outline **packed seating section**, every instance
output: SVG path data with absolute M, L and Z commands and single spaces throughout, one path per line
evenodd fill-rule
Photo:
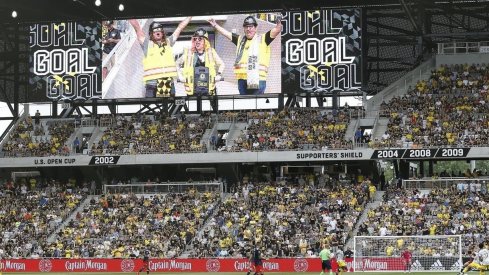
M 201 116 L 187 116 L 183 115 L 178 117 L 147 116 L 139 115 L 127 116 L 120 115 L 111 117 L 103 117 L 108 125 L 101 139 L 98 143 L 93 143 L 91 150 L 91 154 L 140 154 L 163 153 L 175 153 L 204 152 L 206 145 L 201 143 L 202 136 L 210 123 L 209 116 L 205 114 Z
M 45 121 L 41 122 L 35 121 L 35 123 L 31 117 L 26 117 L 20 121 L 16 128 L 11 132 L 6 142 L 2 148 L 2 153 L 4 157 L 40 157 L 62 155 L 70 155 L 70 147 L 66 143 L 69 137 L 73 134 L 75 122 L 74 119 Z
M 64 257 L 77 257 L 120 258 L 137 257 L 142 254 L 144 250 L 149 250 L 154 257 L 171 258 L 180 256 L 205 221 L 212 213 L 220 199 L 219 194 L 207 192 L 199 193 L 193 190 L 186 193 L 171 193 L 163 195 L 139 196 L 132 194 L 116 194 L 92 198 L 88 205 L 81 211 L 77 213 L 75 218 L 62 230 L 54 242 L 48 246 L 60 249 L 59 253 Z
M 37 258 L 45 256 L 47 252 L 45 245 L 47 243 L 47 239 L 78 206 L 84 200 L 88 193 L 88 188 L 84 187 L 82 188 L 74 187 L 72 182 L 64 183 L 53 181 L 48 182 L 44 181 L 37 182 L 34 178 L 27 182 L 25 181 L 15 185 L 12 181 L 6 182 L 2 193 L 2 198 L 0 201 L 0 230 L 2 233 L 0 240 L 0 258 Z
M 334 249 L 344 246 L 360 216 L 368 199 L 361 184 L 335 180 L 326 175 L 320 176 L 310 175 L 296 178 L 284 179 L 278 182 L 260 182 L 245 178 L 235 193 L 223 194 L 192 189 L 183 193 L 141 194 L 128 193 L 87 196 L 90 191 L 87 184 L 78 185 L 73 181 L 61 184 L 57 182 L 39 180 L 40 184 L 34 179 L 20 183 L 7 182 L 3 193 L 0 219 L 3 233 L 0 252 L 2 258 L 39 258 L 43 257 L 54 258 L 118 258 L 139 257 L 147 248 L 154 257 L 168 258 L 183 257 L 247 257 L 255 241 L 265 249 L 267 257 L 313 257 L 318 255 L 322 243 L 328 241 Z
M 345 134 L 352 114 L 346 109 L 335 111 L 320 109 L 286 109 L 279 112 L 275 111 L 262 111 L 221 112 L 215 119 L 211 113 L 204 113 L 200 115 L 181 115 L 169 117 L 160 114 L 152 115 L 135 114 L 131 115 L 102 115 L 97 118 L 97 125 L 103 132 L 99 139 L 91 135 L 89 144 L 85 145 L 85 140 L 82 145 L 91 155 L 110 154 L 139 154 L 172 153 L 206 152 L 208 143 L 212 143 L 212 135 L 203 140 L 204 134 L 207 129 L 211 130 L 214 124 L 219 122 L 246 123 L 246 128 L 234 142 L 234 146 L 219 151 L 297 150 L 352 149 L 352 141 L 345 140 Z M 80 145 L 69 144 L 68 141 L 75 131 L 75 127 L 83 126 L 81 122 L 74 119 L 68 120 L 60 120 L 56 119 L 41 122 L 40 125 L 33 125 L 33 117 L 25 117 L 12 132 L 2 148 L 3 155 L 7 157 L 20 157 L 66 155 L 82 152 L 72 149 Z M 48 126 L 46 134 L 44 129 L 43 122 Z
M 208 225 L 192 243 L 190 257 L 247 257 L 254 246 L 260 246 L 266 257 L 316 257 L 322 248 L 320 244 L 327 242 L 331 245 L 332 249 L 343 248 L 363 210 L 364 204 L 367 200 L 366 193 L 360 192 L 361 186 L 351 183 L 329 187 L 323 186 L 317 187 L 313 184 L 297 184 L 283 181 L 278 183 L 260 182 L 244 184 L 239 191 L 231 195 L 225 199 Z
M 474 251 L 478 244 L 486 240 L 489 225 L 488 220 L 489 216 L 488 207 L 489 196 L 487 189 L 463 188 L 464 185 L 460 184 L 447 188 L 435 188 L 430 191 L 420 191 L 416 189 L 400 189 L 392 187 L 384 196 L 383 202 L 376 208 L 369 211 L 367 215 L 367 219 L 359 228 L 358 235 L 377 236 L 430 235 L 462 235 L 463 254 L 468 255 L 468 251 Z M 437 247 L 415 250 L 414 254 L 422 256 L 434 256 L 455 253 L 443 247 Z M 390 248 L 386 245 L 385 255 L 400 254 L 398 246 L 393 244 Z M 393 243 L 398 241 L 393 239 Z
M 350 119 L 349 113 L 342 110 L 338 111 L 332 111 L 316 109 L 287 109 L 277 112 L 248 112 L 248 125 L 241 136 L 235 142 L 235 148 L 232 150 L 244 151 L 283 150 L 298 150 L 302 149 L 311 150 L 340 149 L 352 149 L 352 142 L 345 140 L 345 135 Z
M 489 68 L 484 64 L 443 65 L 433 72 L 428 80 L 419 81 L 415 88 L 410 88 L 406 95 L 396 97 L 387 102 L 381 102 L 380 116 L 389 118 L 388 128 L 382 138 L 371 142 L 371 147 L 414 147 L 457 146 L 462 147 L 487 146 L 489 139 L 488 127 L 489 121 L 487 114 L 489 110 Z
M 0 244 L 0 257 L 5 258 L 38 258 L 42 257 L 67 258 L 118 258 L 139 257 L 147 248 L 154 257 L 168 258 L 183 257 L 247 257 L 254 246 L 261 247 L 265 257 L 317 257 L 323 243 L 328 243 L 333 251 L 344 248 L 357 226 L 357 235 L 376 236 L 461 235 L 464 256 L 475 250 L 476 245 L 486 240 L 486 233 L 489 229 L 489 218 L 487 185 L 475 184 L 458 184 L 448 188 L 434 188 L 430 190 L 402 189 L 395 186 L 389 187 L 378 207 L 368 209 L 364 223 L 358 224 L 367 203 L 375 197 L 375 186 L 368 178 L 358 179 L 337 180 L 325 175 L 312 175 L 284 178 L 277 181 L 260 181 L 247 177 L 230 193 L 225 194 L 191 189 L 183 193 L 141 194 L 128 193 L 100 195 L 87 197 L 90 191 L 87 183 L 78 184 L 73 180 L 62 182 L 29 179 L 14 183 L 8 180 L 3 187 L 0 209 L 0 225 L 2 233 Z M 442 249 L 434 241 L 429 246 L 415 247 L 413 255 L 434 257 L 454 255 L 455 249 Z M 385 241 L 380 255 L 395 256 L 411 244 L 395 239 Z

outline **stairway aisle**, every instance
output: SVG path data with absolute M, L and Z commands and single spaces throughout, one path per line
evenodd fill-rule
M 374 201 L 372 202 L 367 203 L 367 204 L 362 214 L 356 224 L 354 230 L 353 228 L 352 236 L 347 242 L 346 247 L 353 247 L 353 236 L 356 236 L 358 232 L 360 225 L 364 223 L 367 219 L 368 212 L 372 209 L 374 209 L 380 206 L 381 202 L 382 202 L 385 191 L 377 191 L 375 197 Z
M 92 198 L 97 197 L 93 195 L 88 195 L 85 199 L 59 226 L 53 232 L 48 238 L 46 242 L 51 243 L 55 241 L 58 234 L 58 232 L 62 231 L 67 224 L 75 218 L 77 213 L 83 211 L 83 210 L 90 202 Z

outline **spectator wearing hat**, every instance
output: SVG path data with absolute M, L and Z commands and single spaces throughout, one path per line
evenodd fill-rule
M 171 36 L 167 37 L 164 30 L 164 23 L 154 21 L 150 24 L 148 37 L 145 35 L 138 21 L 134 19 L 128 21 L 135 29 L 138 41 L 142 48 L 144 56 L 143 61 L 143 79 L 146 91 L 145 97 L 166 97 L 175 95 L 175 89 L 173 81 L 177 75 L 177 71 L 175 59 L 172 48 L 180 34 L 190 21 L 192 17 L 188 17 L 180 23 Z
M 208 85 L 207 93 L 211 95 L 216 95 L 216 90 L 215 83 L 222 80 L 222 74 L 224 70 L 224 63 L 210 43 L 207 31 L 203 28 L 199 28 L 194 33 L 191 41 L 192 43 L 190 48 L 184 49 L 184 53 L 177 61 L 178 65 L 183 68 L 182 76 L 180 77 L 180 81 L 184 83 L 187 95 L 193 95 L 197 93 L 202 94 L 206 92 L 196 91 L 198 82 L 195 76 L 196 70 L 199 68 L 206 69 L 201 71 L 206 71 L 207 73 L 204 77 Z
M 120 40 L 121 38 L 120 31 L 114 27 L 114 21 L 110 20 L 106 21 L 104 21 L 104 25 L 107 29 L 107 32 L 102 41 L 103 47 L 103 55 L 102 60 L 104 61 L 115 47 Z M 115 63 L 115 61 L 114 57 L 111 57 L 109 61 L 104 63 L 104 66 L 102 71 L 102 75 L 103 79 L 105 79 L 108 73 Z
M 250 95 L 263 94 L 266 88 L 266 82 L 271 52 L 270 45 L 275 38 L 280 35 L 282 28 L 281 17 L 277 16 L 275 27 L 264 34 L 258 34 L 257 31 L 258 22 L 253 16 L 249 16 L 244 19 L 243 25 L 244 35 L 240 35 L 234 34 L 220 26 L 213 18 L 207 21 L 220 33 L 237 46 L 236 57 L 234 65 L 234 70 L 238 83 L 238 89 L 241 95 Z

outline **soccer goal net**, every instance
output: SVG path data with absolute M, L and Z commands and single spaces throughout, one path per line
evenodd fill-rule
M 387 271 L 393 272 L 397 271 L 401 272 L 408 271 L 414 272 L 419 271 L 425 272 L 430 271 L 437 272 L 458 271 L 462 266 L 462 258 L 461 235 L 453 235 L 449 236 L 354 236 L 354 259 L 353 263 L 354 271 L 376 272 Z

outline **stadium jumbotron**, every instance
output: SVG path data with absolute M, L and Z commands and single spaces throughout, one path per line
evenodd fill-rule
M 489 48 L 488 1 L 351 0 L 335 1 L 284 1 L 210 2 L 181 1 L 161 4 L 154 1 L 58 0 L 35 4 L 20 0 L 0 2 L 0 110 L 0 274 L 9 274 L 212 274 L 357 274 L 368 272 L 375 274 L 482 274 L 489 269 Z

